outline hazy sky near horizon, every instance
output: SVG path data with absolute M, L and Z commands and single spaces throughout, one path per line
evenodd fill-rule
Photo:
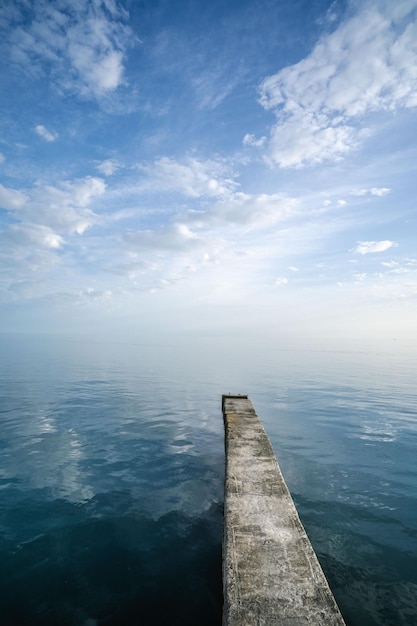
M 0 143 L 0 327 L 2 331 L 97 330 L 151 335 L 168 332 L 263 334 L 287 337 L 319 337 L 322 342 L 359 339 L 417 341 L 416 160 L 417 156 L 417 0 L 233 0 L 229 2 L 194 0 L 7 0 L 1 4 Z

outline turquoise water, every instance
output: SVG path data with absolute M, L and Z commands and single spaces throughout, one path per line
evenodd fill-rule
M 189 625 L 222 624 L 221 547 L 224 458 L 221 393 L 248 393 L 269 435 L 301 517 L 348 625 L 417 625 L 417 425 L 416 356 L 410 351 L 356 352 L 272 349 L 204 339 L 187 346 L 166 341 L 156 345 L 38 337 L 2 337 L 0 370 L 1 418 L 0 469 L 0 612 L 2 625 L 48 624 L 93 625 L 174 624 Z

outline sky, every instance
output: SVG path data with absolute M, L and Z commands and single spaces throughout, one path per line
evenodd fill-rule
M 383 344 L 417 345 L 417 169 L 417 0 L 124 0 L 2 0 L 0 14 L 0 330 L 4 332 L 93 332 L 155 339 L 164 335 L 259 337 L 278 345 L 314 341 L 321 346 Z

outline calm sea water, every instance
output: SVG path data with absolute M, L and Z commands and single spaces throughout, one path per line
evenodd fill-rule
M 221 393 L 248 393 L 269 435 L 298 509 L 348 626 L 417 625 L 417 355 L 394 347 L 388 352 L 353 352 L 273 349 L 209 339 L 185 346 L 166 342 L 157 345 L 63 338 L 2 336 L 0 340 L 0 624 L 5 625 L 207 625 L 222 624 L 221 549 L 224 459 Z

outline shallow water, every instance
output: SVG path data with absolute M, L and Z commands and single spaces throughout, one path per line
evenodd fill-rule
M 222 604 L 221 575 L 221 545 L 224 460 L 221 393 L 248 393 L 269 435 L 286 480 L 347 623 L 354 626 L 417 624 L 417 394 L 414 388 L 417 365 L 414 353 L 277 350 L 203 339 L 187 346 L 168 342 L 153 345 L 41 337 L 2 337 L 0 374 L 1 412 L 0 476 L 0 610 L 3 624 L 60 624 L 92 626 L 96 624 L 220 624 Z

